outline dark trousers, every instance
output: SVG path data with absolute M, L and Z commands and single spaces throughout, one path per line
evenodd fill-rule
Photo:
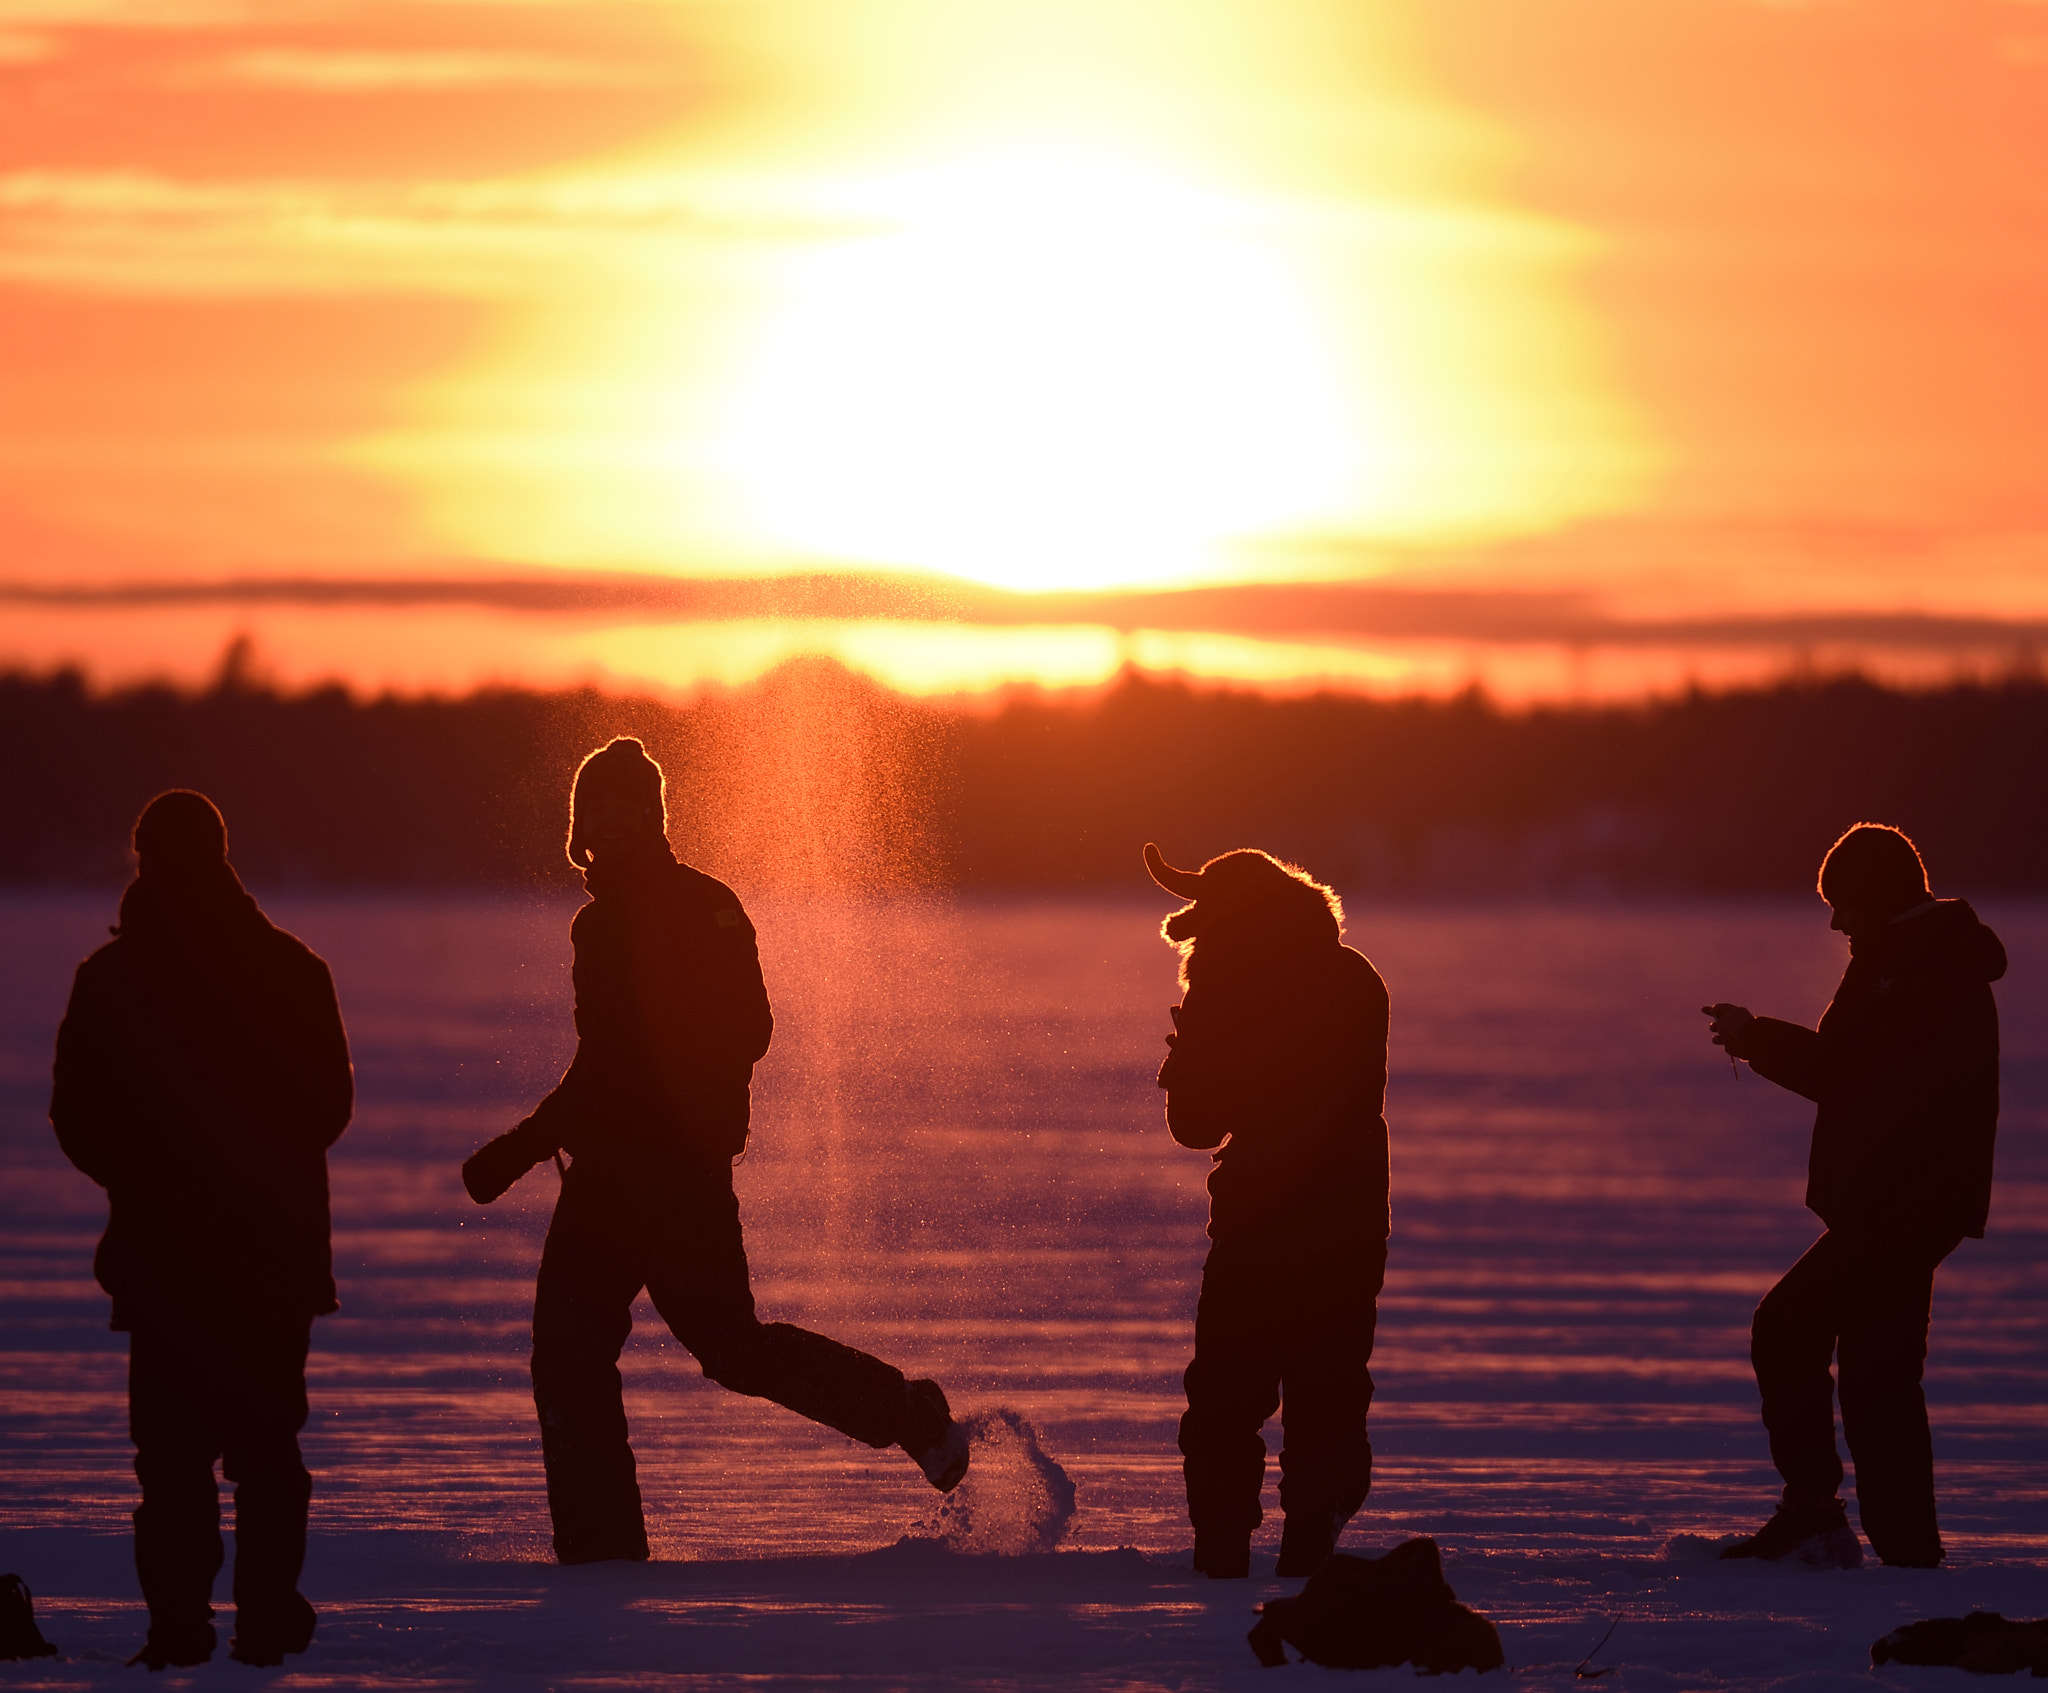
M 631 1329 L 631 1305 L 644 1286 L 673 1336 L 694 1354 L 707 1377 L 738 1392 L 766 1398 L 879 1449 L 902 1438 L 909 1401 L 902 1372 L 871 1356 L 790 1324 L 761 1324 L 755 1313 L 736 1198 L 724 1169 L 677 1177 L 603 1170 L 579 1160 L 567 1173 L 544 1247 L 535 1301 L 531 1371 L 541 1429 L 556 1556 L 565 1563 L 648 1556 L 641 1501 L 623 1406 L 618 1358 Z
M 1842 1426 L 1853 1461 L 1860 1520 L 1873 1549 L 1886 1562 L 1924 1564 L 1940 1557 L 1930 1435 L 1922 1386 L 1935 1269 L 1957 1242 L 1935 1244 L 1850 1239 L 1832 1231 L 1823 1235 L 1763 1299 L 1753 1319 L 1752 1354 L 1774 1464 L 1786 1483 L 1787 1497 L 1833 1498 L 1845 1473 L 1835 1443 L 1834 1400 L 1838 1386 Z
M 1369 1365 L 1386 1262 L 1385 1240 L 1352 1238 L 1339 1247 L 1325 1244 L 1329 1230 L 1304 1230 L 1310 1240 L 1258 1237 L 1215 1241 L 1205 1266 L 1197 1313 L 1195 1355 L 1184 1376 L 1188 1407 L 1178 1431 L 1190 1516 L 1198 1537 L 1248 1535 L 1262 1520 L 1260 1498 L 1266 1454 L 1261 1428 L 1277 1409 L 1283 1418 L 1280 1497 L 1284 1511 L 1355 1513 L 1369 1493 L 1372 1459 L 1366 1424 L 1373 1391 Z
M 304 1558 L 311 1483 L 296 1440 L 308 1416 L 305 1377 L 311 1322 L 307 1317 L 260 1320 L 208 1316 L 140 1321 L 131 1333 L 130 1426 L 143 1501 L 134 1513 L 136 1564 L 155 1640 L 183 1642 L 210 1638 L 211 1594 L 223 1557 L 215 1460 L 234 1489 L 236 1554 L 233 1581 L 238 1637 L 302 1651 L 312 1634 L 313 1612 L 296 1590 Z

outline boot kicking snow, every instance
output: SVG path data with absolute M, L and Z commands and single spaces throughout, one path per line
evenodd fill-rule
M 950 1493 L 964 1477 L 969 1465 L 969 1439 L 966 1427 L 952 1418 L 946 1397 L 936 1381 L 923 1379 L 907 1383 L 908 1406 L 907 1431 L 899 1444 L 908 1452 L 930 1483 L 942 1493 Z
M 1845 1507 L 1838 1498 L 1785 1500 L 1758 1533 L 1737 1540 L 1720 1550 L 1720 1559 L 1757 1559 L 1767 1561 L 1789 1561 L 1816 1569 L 1855 1569 L 1862 1565 L 1862 1550 L 1854 1530 L 1848 1525 Z

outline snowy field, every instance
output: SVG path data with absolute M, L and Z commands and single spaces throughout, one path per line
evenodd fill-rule
M 626 1365 L 655 1565 L 553 1567 L 525 1367 L 527 1301 L 556 1176 L 544 1166 L 487 1212 L 461 1195 L 456 1164 L 540 1095 L 570 1054 L 565 903 L 277 896 L 266 906 L 332 962 L 355 1047 L 361 1108 L 332 1159 L 342 1311 L 316 1327 L 307 1454 L 317 1482 L 306 1590 L 323 1614 L 314 1650 L 283 1673 L 217 1663 L 163 1684 L 511 1688 L 784 1685 L 1206 1689 L 1327 1673 L 1259 1670 L 1243 1642 L 1257 1600 L 1299 1586 L 1270 1579 L 1277 1509 L 1249 1584 L 1193 1578 L 1173 1440 L 1203 1241 L 1205 1159 L 1166 1138 L 1152 1081 L 1173 997 L 1173 957 L 1154 932 L 1167 901 L 755 905 L 779 1036 L 757 1079 L 755 1146 L 738 1175 L 760 1306 L 937 1377 L 989 1433 L 962 1501 L 942 1514 L 912 1466 L 705 1383 L 645 1307 Z M 1394 993 L 1395 1237 L 1375 1363 L 1375 1491 L 1344 1544 L 1375 1552 L 1414 1532 L 1436 1535 L 1459 1596 L 1495 1618 L 1518 1677 L 1563 1682 L 1612 1621 L 1610 1688 L 1869 1687 L 1868 1644 L 1899 1621 L 1979 1607 L 2048 1615 L 2048 1372 L 2039 1338 L 2048 1271 L 2048 906 L 1986 902 L 2017 963 L 2000 992 L 2009 1058 L 1991 1238 L 1964 1246 L 1939 1277 L 1930 1381 L 1950 1568 L 1819 1574 L 1688 1560 L 1670 1541 L 1754 1527 L 1774 1497 L 1746 1354 L 1748 1310 L 1818 1230 L 1799 1205 L 1809 1107 L 1729 1065 L 1706 1041 L 1696 1006 L 1719 997 L 1810 1020 L 1839 974 L 1842 943 L 1814 900 L 1787 905 L 1364 907 L 1349 937 L 1378 962 Z M 0 1687 L 92 1687 L 117 1677 L 145 1627 L 129 1563 L 122 1347 L 89 1274 L 104 1198 L 60 1159 L 44 1118 L 49 1047 L 73 965 L 105 933 L 112 897 L 0 901 L 0 1455 L 0 1569 L 23 1573 L 64 1659 L 0 1666 Z M 1075 1487 L 1071 1516 L 1054 1486 L 999 1410 L 1025 1422 Z M 1900 1687 L 1958 1685 L 1961 1671 L 1888 1669 Z

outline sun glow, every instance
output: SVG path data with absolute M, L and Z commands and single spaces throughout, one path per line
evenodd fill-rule
M 1218 546 L 1231 538 L 1326 523 L 1346 504 L 1348 449 L 1358 432 L 1335 382 L 1332 345 L 1301 285 L 1274 251 L 1246 234 L 1251 212 L 1168 179 L 1085 160 L 1027 156 L 882 188 L 887 223 L 804 261 L 740 408 L 730 452 L 760 531 L 800 553 L 936 569 L 1017 588 L 1194 578 L 1228 565 Z
M 1134 11 L 1052 0 L 955 7 L 930 0 L 725 13 L 762 71 L 757 99 L 730 119 L 490 200 L 506 277 L 503 308 L 471 358 L 413 392 L 407 420 L 359 447 L 357 461 L 406 483 L 439 546 L 486 559 L 716 574 L 836 566 L 932 569 L 1016 588 L 1094 587 L 1269 575 L 1273 540 L 1446 541 L 1536 531 L 1640 499 L 1657 454 L 1608 370 L 1578 276 L 1592 250 L 1583 231 L 1510 205 L 1494 177 L 1499 138 L 1433 92 L 1392 34 L 1339 7 L 1133 1 Z

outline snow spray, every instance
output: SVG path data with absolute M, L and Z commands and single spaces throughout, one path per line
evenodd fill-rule
M 929 743 L 929 718 L 881 687 L 824 660 L 790 662 L 738 694 L 709 700 L 698 714 L 698 740 L 670 774 L 672 832 L 689 861 L 732 883 L 756 918 L 764 970 L 777 1015 L 775 1044 L 756 1078 L 755 1163 L 784 1161 L 803 1172 L 801 1190 L 779 1183 L 773 1192 L 781 1221 L 797 1229 L 812 1265 L 841 1264 L 820 1279 L 850 1302 L 874 1281 L 851 1266 L 872 1242 L 870 1206 L 851 1190 L 850 1137 L 876 1132 L 848 1107 L 876 1078 L 931 1063 L 931 1052 L 890 1052 L 877 1039 L 877 1007 L 902 997 L 907 986 L 877 951 L 876 931 L 895 926 L 933 883 L 941 851 L 933 830 L 943 760 Z
M 955 1553 L 1011 1556 L 1051 1552 L 1065 1535 L 1075 1511 L 1076 1487 L 1061 1465 L 1044 1451 L 1035 1428 L 1018 1413 L 1005 1407 L 971 1413 L 961 1419 L 969 1434 L 971 1458 L 967 1476 L 920 1524 L 915 1537 L 938 1542 Z

